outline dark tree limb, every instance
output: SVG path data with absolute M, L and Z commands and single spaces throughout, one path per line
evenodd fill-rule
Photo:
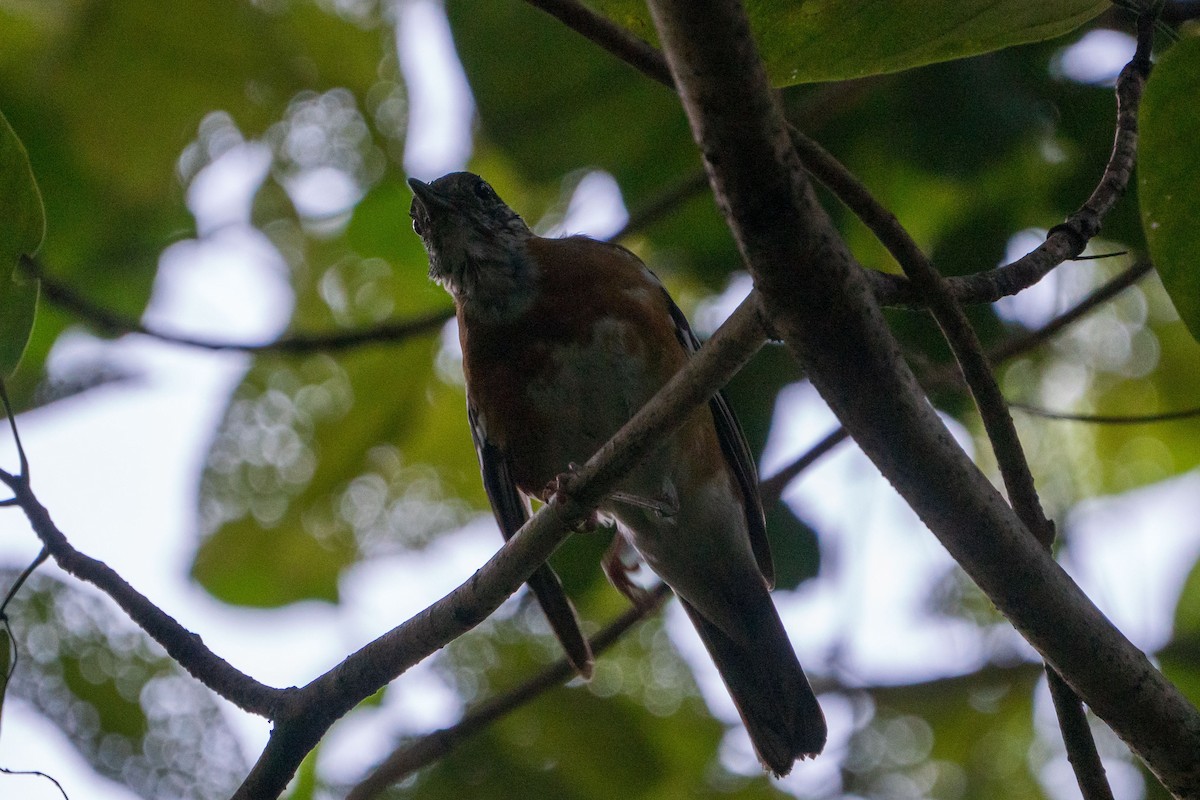
M 652 14 L 718 199 L 763 299 L 766 312 L 823 397 L 862 448 L 985 593 L 1090 707 L 1119 734 L 1179 798 L 1200 795 L 1200 714 L 1103 615 L 1045 551 L 943 427 L 904 362 L 861 271 L 816 200 L 766 77 L 741 6 L 732 0 L 650 0 Z

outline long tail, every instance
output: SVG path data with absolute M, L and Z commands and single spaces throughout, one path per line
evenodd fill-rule
M 589 643 L 581 632 L 578 617 L 555 572 L 548 565 L 543 565 L 531 575 L 527 583 L 534 594 L 548 620 L 552 630 L 562 646 L 568 661 L 580 676 L 589 680 L 593 673 L 594 659 Z
M 795 760 L 818 755 L 825 745 L 827 732 L 824 716 L 793 649 L 765 586 L 760 596 L 756 595 L 743 612 L 745 636 L 736 641 L 706 619 L 689 602 L 681 601 L 711 656 L 742 718 L 761 762 L 774 774 L 781 777 L 790 771 Z

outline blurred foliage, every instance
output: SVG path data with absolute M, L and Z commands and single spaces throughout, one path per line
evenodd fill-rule
M 6 220 L 0 227 L 0 379 L 6 378 L 17 366 L 26 347 L 35 317 L 38 293 L 36 282 L 17 272 L 20 257 L 34 254 L 43 240 L 45 225 L 44 213 L 41 200 L 24 147 L 4 117 L 0 113 L 0 220 Z
M 1030 710 L 1030 697 L 1042 671 L 1035 665 L 1027 664 L 1016 667 L 987 667 L 968 675 L 890 689 L 876 689 L 863 699 L 868 705 L 869 723 L 854 733 L 850 756 L 845 765 L 846 789 L 852 794 L 869 798 L 921 797 L 983 798 L 990 797 L 1037 797 L 1040 793 L 1037 757 L 1030 752 L 1029 742 L 1034 733 Z
M 34 209 L 35 194 L 7 178 L 12 154 L 23 146 L 44 200 L 47 236 L 40 251 L 46 270 L 98 305 L 134 319 L 145 309 L 163 250 L 183 240 L 203 245 L 219 234 L 195 218 L 206 179 L 259 158 L 248 217 L 221 224 L 250 229 L 286 267 L 294 299 L 290 331 L 348 330 L 449 308 L 447 297 L 427 280 L 425 255 L 410 229 L 402 160 L 409 112 L 390 6 L 366 0 L 0 0 L 0 108 L 16 135 L 0 129 L 0 209 Z M 906 226 L 947 275 L 992 268 L 1078 207 L 1092 190 L 1112 145 L 1112 87 L 1071 77 L 1061 54 L 1091 31 L 1130 27 L 1102 2 L 763 2 L 748 3 L 789 116 L 851 168 Z M 213 434 L 199 484 L 194 578 L 214 597 L 234 605 L 273 607 L 308 600 L 336 603 L 349 570 L 364 560 L 415 548 L 488 512 L 469 435 L 453 330 L 335 353 L 254 356 Z M 560 220 L 580 180 L 594 170 L 613 176 L 633 217 L 677 193 L 667 211 L 644 219 L 627 239 L 691 314 L 728 289 L 741 260 L 706 188 L 685 117 L 673 95 L 519 0 L 447 1 L 447 17 L 479 114 L 471 164 L 541 231 Z M 600 660 L 593 683 L 552 691 L 394 790 L 395 797 L 778 797 L 790 786 L 732 772 L 721 745 L 727 729 L 707 714 L 689 672 L 658 622 L 648 622 Z M 836 662 L 810 665 L 848 736 L 825 757 L 835 765 L 813 796 L 978 798 L 1046 796 L 1045 767 L 1058 757 L 1034 718 L 1038 667 L 1017 664 L 992 606 L 956 572 L 929 587 L 928 613 L 952 619 L 983 641 L 978 669 L 914 685 L 845 687 Z M 205 694 L 89 594 L 43 577 L 27 586 L 12 614 L 21 658 L 13 689 L 63 729 L 95 767 L 147 796 L 223 796 L 245 768 Z M 1000 377 L 1009 397 L 1065 411 L 1136 415 L 1192 407 L 1200 393 L 1200 351 L 1158 282 L 1149 278 L 1031 354 L 1004 365 Z M 1183 76 L 1196 43 L 1186 38 L 1165 54 L 1148 92 L 1140 210 L 1130 197 L 1111 213 L 1093 252 L 1130 251 L 1130 256 L 1064 265 L 1048 281 L 1061 311 L 1144 252 L 1186 266 L 1171 248 L 1193 246 L 1189 215 L 1162 203 L 1195 196 L 1193 137 L 1169 138 L 1200 124 Z M 1018 417 L 1048 510 L 1063 520 L 1080 500 L 1173 478 L 1200 464 L 1200 422 L 1101 427 Z M 438 670 L 466 704 L 511 688 L 557 655 L 543 619 L 521 600 L 438 656 Z M 20 409 L 121 375 L 96 364 L 48 375 L 45 358 L 62 332 L 80 321 L 44 302 L 11 389 Z M 767 347 L 727 389 L 756 453 L 768 442 L 780 389 L 804 379 L 782 347 Z M 552 560 L 590 628 L 625 608 L 596 566 L 609 534 L 574 536 Z M 778 503 L 767 509 L 780 588 L 793 589 L 819 573 L 819 532 Z M 1162 665 L 1191 697 L 1200 699 L 1200 567 L 1185 585 Z M 936 327 L 921 313 L 894 310 L 888 316 L 914 365 L 945 364 L 949 357 Z M 826 192 L 825 204 L 863 265 L 894 272 L 892 257 Z M 1001 306 L 970 309 L 985 345 L 1000 343 L 1036 323 Z M 950 384 L 933 387 L 933 401 L 974 433 L 985 468 L 989 452 L 964 391 Z M 590 4 L 652 39 L 642 2 L 595 0 Z M 31 234 L 10 248 L 0 232 L 0 305 L 7 309 L 9 260 L 38 245 Z M 291 796 L 320 798 L 327 789 L 318 759 L 309 757 Z M 1192 283 L 1185 270 L 1165 273 L 1187 322 Z M 180 755 L 166 767 L 153 759 L 167 751 Z
M 1102 0 L 1052 0 L 1032 4 L 1023 0 L 837 0 L 760 0 L 747 4 L 749 18 L 769 74 L 776 85 L 839 80 L 893 72 L 937 62 L 977 55 L 1006 47 L 1061 36 L 1104 11 L 1108 4 Z M 591 4 L 647 40 L 657 41 L 646 5 L 638 0 L 592 0 Z
M 147 798 L 169 797 L 181 800 L 215 800 L 229 796 L 248 766 L 214 696 L 185 672 L 108 600 L 99 598 L 93 589 L 36 574 L 7 608 L 17 659 L 9 691 L 61 728 L 65 736 L 97 772 Z M 6 593 L 18 573 L 13 569 L 0 572 L 0 585 Z M 20 735 L 10 726 L 7 735 Z

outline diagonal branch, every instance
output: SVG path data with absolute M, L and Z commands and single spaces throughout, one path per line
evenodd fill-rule
M 900 355 L 865 278 L 815 197 L 766 77 L 741 6 L 733 0 L 650 0 L 652 13 L 716 194 L 765 304 L 766 312 L 823 397 L 862 448 L 982 590 L 1091 708 L 1119 734 L 1179 798 L 1200 794 L 1200 714 L 1105 617 L 1043 549 L 947 431 L 928 404 Z
M 268 744 L 235 796 L 235 800 L 258 800 L 279 797 L 301 762 L 335 721 L 391 680 L 482 621 L 523 584 L 627 471 L 658 446 L 658 442 L 681 424 L 690 410 L 705 402 L 755 354 L 765 341 L 758 293 L 752 293 L 678 374 L 581 468 L 562 477 L 560 490 L 502 548 L 464 584 L 399 626 L 347 657 L 341 664 L 288 696 L 286 706 L 280 709 Z

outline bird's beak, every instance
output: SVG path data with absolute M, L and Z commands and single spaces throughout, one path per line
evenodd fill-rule
M 446 198 L 429 184 L 411 177 L 407 182 L 413 192 L 415 202 L 419 202 L 426 214 L 432 214 L 449 209 L 450 205 Z

